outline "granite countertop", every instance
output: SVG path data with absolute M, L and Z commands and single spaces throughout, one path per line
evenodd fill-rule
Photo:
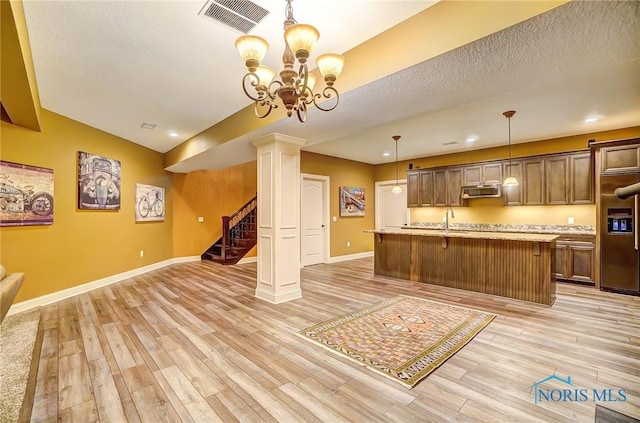
M 568 235 L 575 236 L 596 236 L 596 230 L 594 226 L 584 225 L 553 225 L 531 224 L 489 224 L 467 223 L 454 222 L 450 222 L 450 230 L 454 230 L 470 232 L 500 232 L 519 233 L 542 234 Z M 443 222 L 414 222 L 409 226 L 403 227 L 409 229 L 432 230 L 443 230 Z
M 381 234 L 390 234 L 411 235 L 424 236 L 458 238 L 490 239 L 495 240 L 507 240 L 537 242 L 551 242 L 559 238 L 559 235 L 553 234 L 526 233 L 508 232 L 473 231 L 453 230 L 449 230 L 448 233 L 441 229 L 427 229 L 423 228 L 417 229 L 407 228 L 409 229 L 399 228 L 397 229 L 373 230 L 366 230 L 363 232 Z

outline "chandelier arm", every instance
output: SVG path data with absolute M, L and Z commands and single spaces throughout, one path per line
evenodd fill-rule
M 268 116 L 273 109 L 278 107 L 277 104 L 271 103 L 271 102 L 267 100 L 262 100 L 264 101 L 256 101 L 254 104 L 254 111 L 255 115 L 259 118 L 264 118 Z M 260 107 L 265 107 L 263 106 L 268 106 L 268 107 L 264 113 L 260 113 Z
M 255 89 L 259 84 L 259 79 L 256 74 L 252 72 L 247 72 L 244 76 L 242 80 L 242 87 L 244 92 L 247 97 L 256 102 L 264 100 L 259 96 L 255 96 L 250 93 L 247 89 L 247 85 L 249 85 Z
M 267 95 L 268 95 L 270 99 L 275 101 L 279 90 L 284 84 L 281 81 L 277 80 L 273 80 L 269 85 L 267 91 Z
M 299 121 L 303 123 L 306 122 L 307 116 L 307 107 L 305 102 L 300 102 L 300 103 L 296 109 L 296 113 L 299 120 Z
M 296 91 L 299 95 L 305 92 L 305 91 L 311 94 L 313 94 L 308 84 L 308 68 L 306 63 L 302 63 L 299 68 L 298 75 L 295 85 Z
M 311 102 L 319 109 L 323 111 L 330 111 L 336 108 L 339 102 L 339 93 L 334 87 L 328 86 L 322 91 L 322 95 L 318 93 L 312 96 Z M 321 107 L 315 100 L 323 97 L 327 99 L 332 98 L 335 94 L 335 103 L 332 107 L 326 108 Z

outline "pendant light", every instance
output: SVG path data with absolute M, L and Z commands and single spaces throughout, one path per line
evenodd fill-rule
M 392 189 L 392 193 L 399 193 L 403 192 L 403 188 L 399 185 L 398 172 L 398 142 L 401 137 L 402 136 L 396 135 L 391 137 L 395 140 L 395 153 L 396 179 L 396 183 L 394 187 Z
M 511 164 L 512 159 L 511 138 L 510 120 L 516 112 L 512 110 L 510 111 L 506 111 L 502 114 L 508 119 L 508 126 L 509 154 L 509 158 L 508 175 L 503 182 L 502 186 L 518 186 L 519 184 L 518 180 L 512 175 L 512 162 Z

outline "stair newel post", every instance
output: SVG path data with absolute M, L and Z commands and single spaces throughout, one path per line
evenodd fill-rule
M 223 260 L 225 257 L 226 250 L 230 245 L 230 224 L 231 216 L 222 216 L 222 244 L 221 255 Z

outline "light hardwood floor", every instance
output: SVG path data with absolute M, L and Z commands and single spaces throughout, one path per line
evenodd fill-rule
M 42 308 L 37 357 L 37 376 L 28 385 L 34 406 L 22 408 L 23 421 L 138 422 L 182 421 L 187 422 L 291 422 L 295 421 L 358 422 L 515 422 L 593 422 L 595 402 L 534 402 L 530 385 L 555 373 L 563 378 L 569 375 L 576 386 L 589 389 L 626 389 L 627 401 L 602 404 L 640 419 L 640 297 L 604 293 L 588 287 L 558 284 L 558 299 L 552 307 L 424 284 L 373 276 L 372 258 L 302 268 L 303 298 L 276 306 L 254 298 L 256 264 L 227 266 L 198 262 L 173 265 Z M 296 331 L 398 294 L 411 295 L 493 312 L 500 315 L 467 345 L 411 390 L 299 338 Z

